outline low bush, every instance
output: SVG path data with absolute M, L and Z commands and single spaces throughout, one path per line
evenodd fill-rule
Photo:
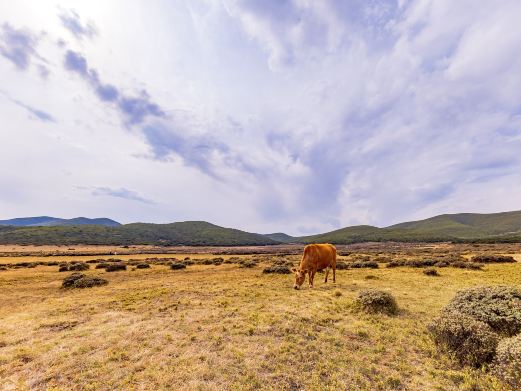
M 336 269 L 338 270 L 342 270 L 349 269 L 349 264 L 346 262 L 341 261 L 337 261 L 336 265 Z
M 503 381 L 508 384 L 514 389 L 521 390 L 521 335 L 517 335 L 517 336 L 501 340 L 498 345 L 496 351 L 496 356 L 493 367 L 493 373 Z
M 451 354 L 460 364 L 478 367 L 486 363 L 491 362 L 494 357 L 499 338 L 489 325 L 474 318 L 466 314 L 456 313 L 451 314 L 443 313 L 428 326 L 428 330 L 435 343 L 440 351 Z
M 374 261 L 357 261 L 349 263 L 349 268 L 364 268 L 377 269 L 378 267 L 378 263 Z
M 515 259 L 511 256 L 489 255 L 479 255 L 471 258 L 472 263 L 473 262 L 480 263 L 516 263 Z
M 190 266 L 195 264 L 196 263 L 192 260 L 183 260 L 182 263 L 187 266 Z
M 62 283 L 62 288 L 88 288 L 96 286 L 100 286 L 108 284 L 108 281 L 102 278 L 96 277 L 91 277 L 81 273 L 73 273 L 64 279 Z
M 474 270 L 482 270 L 482 266 L 481 264 L 467 261 L 458 261 L 450 264 L 450 266 L 457 268 L 467 269 Z
M 423 274 L 427 275 L 428 276 L 439 276 L 439 275 L 438 271 L 434 268 L 428 268 L 423 270 Z
M 173 262 L 170 264 L 170 268 L 173 270 L 185 269 L 186 267 L 187 266 L 183 263 L 179 262 Z
M 74 283 L 74 288 L 91 288 L 91 287 L 107 285 L 108 281 L 105 279 L 98 277 L 87 277 L 89 276 L 76 280 Z
M 355 310 L 370 313 L 382 313 L 390 315 L 397 314 L 398 308 L 395 298 L 388 292 L 374 289 L 370 289 L 359 292 L 359 293 L 355 300 Z
M 89 269 L 90 268 L 89 264 L 83 263 L 72 263 L 74 264 L 70 264 L 68 268 L 69 271 L 84 271 Z
M 95 267 L 95 269 L 105 269 L 109 264 L 110 263 L 103 262 L 102 263 L 98 263 Z
M 64 279 L 62 283 L 62 287 L 66 288 L 71 287 L 73 287 L 76 280 L 80 279 L 85 277 L 85 274 L 79 273 L 72 273 L 72 274 L 68 276 Z
M 449 303 L 442 311 L 449 316 L 453 314 L 462 314 L 467 315 L 487 324 L 496 332 L 505 336 L 513 336 L 521 331 L 521 291 L 512 287 L 500 286 L 494 286 L 492 287 L 478 287 L 459 291 Z
M 268 267 L 263 270 L 263 273 L 268 274 L 291 274 L 291 271 L 289 267 L 288 266 L 278 265 L 275 265 Z
M 105 267 L 105 271 L 108 272 L 113 272 L 125 270 L 127 269 L 127 268 L 126 264 L 114 262 L 116 263 L 108 263 Z
M 257 264 L 258 263 L 252 260 L 242 260 L 240 263 L 240 267 L 245 268 L 252 268 L 256 266 Z
M 136 265 L 136 268 L 139 269 L 146 269 L 150 268 L 150 265 L 146 263 L 140 263 Z

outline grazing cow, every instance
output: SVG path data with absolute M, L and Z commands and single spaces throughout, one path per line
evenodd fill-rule
M 294 288 L 298 290 L 304 282 L 307 273 L 309 273 L 309 286 L 313 289 L 313 282 L 315 274 L 318 270 L 326 269 L 325 278 L 325 283 L 327 283 L 328 275 L 331 268 L 333 269 L 333 282 L 336 282 L 336 248 L 330 244 L 310 244 L 305 247 L 302 259 L 298 269 L 293 268 L 295 275 L 295 281 Z

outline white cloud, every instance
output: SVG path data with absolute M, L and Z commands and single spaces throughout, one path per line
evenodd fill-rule
M 282 3 L 231 0 L 220 3 L 152 3 L 114 1 L 109 9 L 101 2 L 38 2 L 38 16 L 25 14 L 23 1 L 9 8 L 0 5 L 0 13 L 11 27 L 30 29 L 38 36 L 38 50 L 50 73 L 43 79 L 37 68 L 17 69 L 11 62 L 0 57 L 0 82 L 11 100 L 0 97 L 1 140 L 0 181 L 14 185 L 0 196 L 0 207 L 8 217 L 38 214 L 108 216 L 125 222 L 146 221 L 206 220 L 253 231 L 286 231 L 293 234 L 363 223 L 383 225 L 444 212 L 469 211 L 487 212 L 521 208 L 518 202 L 520 122 L 521 78 L 519 2 L 507 1 L 476 7 L 472 1 L 342 2 L 295 1 Z M 102 101 L 89 83 L 62 67 L 67 49 L 81 54 L 103 83 L 114 85 L 123 96 L 138 96 L 144 89 L 166 115 L 146 117 L 142 123 L 123 122 L 119 106 Z M 74 40 L 56 46 L 67 34 L 58 15 L 72 9 L 78 19 L 96 25 L 96 40 Z M 31 120 L 28 108 L 53 115 L 54 123 Z M 105 189 L 104 196 L 94 195 L 92 189 Z

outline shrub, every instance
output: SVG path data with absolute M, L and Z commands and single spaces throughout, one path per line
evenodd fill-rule
M 85 274 L 79 273 L 72 273 L 72 274 L 68 276 L 64 279 L 62 283 L 62 287 L 66 288 L 71 287 L 73 287 L 75 282 L 76 281 L 80 279 L 85 277 Z
M 472 263 L 473 262 L 480 263 L 516 263 L 515 259 L 511 256 L 488 255 L 479 255 L 471 258 Z
M 487 324 L 497 333 L 507 336 L 512 336 L 521 331 L 521 291 L 511 287 L 501 286 L 493 287 L 478 287 L 459 291 L 456 295 L 442 311 L 448 315 L 455 314 L 464 314 Z
M 80 273 L 73 273 L 68 276 L 63 280 L 62 285 L 63 288 L 88 288 L 96 286 L 100 286 L 108 284 L 107 280 L 97 277 L 89 277 L 84 274 Z
M 500 341 L 496 350 L 496 357 L 494 361 L 493 372 L 502 380 L 514 389 L 521 389 L 521 335 L 510 338 L 506 338 Z
M 251 260 L 244 260 L 240 262 L 241 267 L 244 268 L 252 268 L 256 266 L 258 264 L 255 261 Z
M 71 271 L 82 271 L 87 270 L 91 267 L 87 264 L 85 263 L 73 263 L 68 266 L 68 270 Z
M 351 262 L 349 265 L 350 268 L 366 268 L 377 269 L 378 267 L 378 263 L 374 261 L 354 261 L 356 262 Z
M 85 276 L 85 277 L 78 279 L 74 282 L 74 288 L 89 288 L 97 286 L 102 286 L 108 284 L 108 280 L 98 277 L 91 277 Z
M 58 271 L 61 272 L 65 272 L 69 271 L 69 269 L 67 265 L 64 265 L 60 266 Z
M 186 267 L 187 266 L 183 263 L 179 262 L 173 262 L 170 264 L 170 268 L 173 270 L 185 269 Z
M 396 314 L 398 310 L 397 304 L 395 299 L 390 293 L 383 291 L 373 289 L 361 291 L 358 295 L 355 300 L 355 309 L 363 312 L 372 313 L 384 313 L 389 315 Z
M 341 261 L 337 261 L 336 265 L 336 269 L 338 270 L 342 270 L 349 269 L 349 267 L 348 263 Z
M 284 258 L 275 258 L 277 259 L 273 260 L 273 266 L 291 267 L 293 265 L 292 262 Z
M 438 271 L 434 268 L 428 268 L 423 270 L 423 274 L 427 275 L 428 276 L 439 276 Z
M 477 320 L 468 315 L 459 313 L 451 314 L 443 313 L 428 326 L 428 330 L 439 350 L 453 355 L 462 365 L 469 365 L 474 367 L 478 367 L 489 362 L 493 359 L 498 341 L 498 337 L 491 327 L 485 323 Z
M 268 274 L 291 274 L 291 269 L 290 271 L 289 267 L 280 265 L 273 265 L 273 266 L 265 268 L 263 271 L 263 273 Z
M 474 270 L 481 270 L 482 268 L 481 264 L 472 262 L 464 261 L 457 261 L 452 263 L 449 265 L 456 268 L 460 268 Z
M 193 265 L 196 263 L 192 260 L 183 260 L 182 263 L 187 266 Z
M 102 263 L 98 263 L 95 267 L 95 269 L 105 269 L 109 264 L 110 263 L 103 262 Z
M 0 266 L 0 271 L 5 271 L 9 269 L 5 266 Z
M 115 263 L 111 263 L 107 264 L 105 268 L 106 272 L 113 272 L 117 271 L 126 270 L 127 268 L 127 266 L 125 264 L 116 262 Z
M 139 263 L 141 264 L 137 264 L 136 267 L 138 269 L 146 269 L 150 268 L 150 265 L 146 263 Z

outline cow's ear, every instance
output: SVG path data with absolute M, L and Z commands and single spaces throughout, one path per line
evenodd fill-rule
M 310 270 L 308 269 L 303 269 L 302 272 L 304 273 L 306 273 Z

